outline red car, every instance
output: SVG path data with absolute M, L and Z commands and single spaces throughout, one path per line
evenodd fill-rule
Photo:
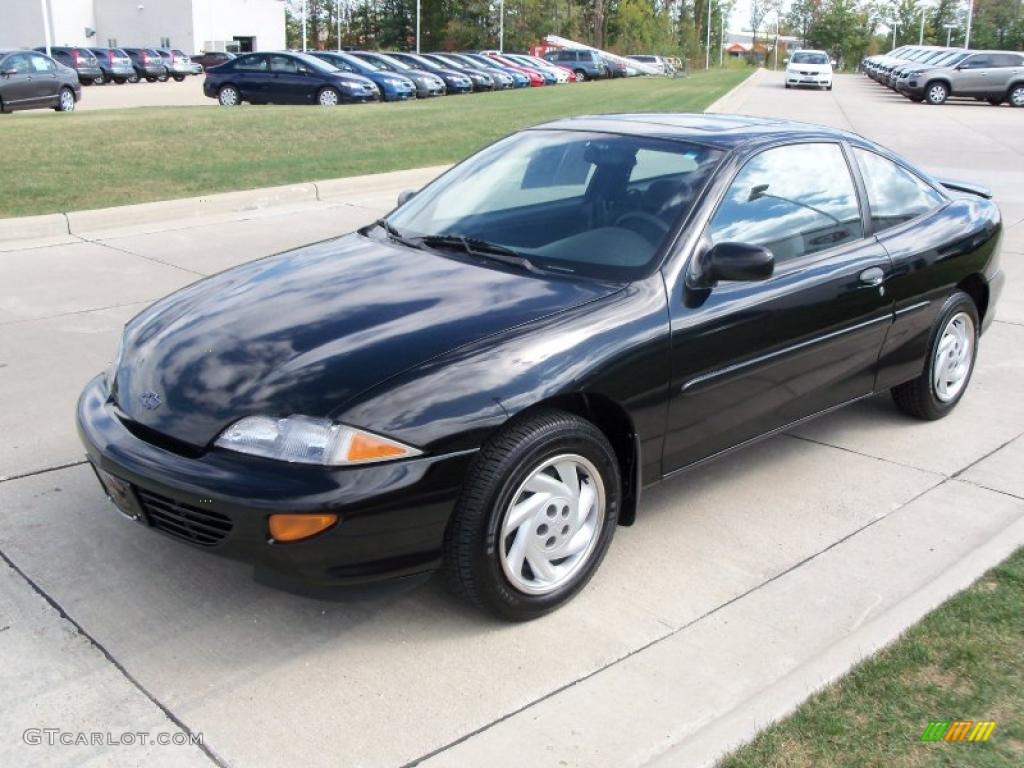
M 546 80 L 542 73 L 532 68 L 526 67 L 502 56 L 496 53 L 488 53 L 483 54 L 504 66 L 522 73 L 529 77 L 531 87 L 539 87 L 545 85 Z

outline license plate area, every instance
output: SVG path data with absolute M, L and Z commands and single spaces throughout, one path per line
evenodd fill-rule
M 131 520 L 148 525 L 148 521 L 131 484 L 101 469 L 90 462 L 100 484 L 107 496 L 121 514 Z

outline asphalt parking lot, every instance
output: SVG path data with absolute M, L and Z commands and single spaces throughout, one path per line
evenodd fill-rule
M 1024 542 L 1024 195 L 1024 137 L 1019 110 L 966 101 L 933 108 L 913 104 L 858 76 L 837 76 L 833 92 L 785 91 L 780 74 L 759 74 L 715 108 L 720 111 L 784 116 L 851 128 L 902 152 L 934 173 L 982 182 L 994 189 L 1006 223 L 1003 264 L 1009 279 L 993 325 L 983 339 L 971 390 L 952 416 L 933 424 L 909 421 L 882 395 L 732 455 L 646 493 L 635 527 L 621 528 L 599 573 L 580 597 L 552 616 L 524 625 L 498 624 L 449 597 L 436 579 L 415 590 L 342 593 L 332 600 L 299 597 L 256 584 L 245 566 L 214 558 L 129 524 L 105 500 L 74 433 L 73 406 L 82 385 L 111 359 L 120 325 L 151 301 L 204 275 L 263 255 L 349 231 L 389 209 L 398 190 L 424 182 L 430 173 L 404 172 L 355 183 L 339 197 L 236 215 L 77 229 L 79 234 L 0 245 L 0 660 L 0 765 L 443 766 L 703 766 L 849 667 Z M 34 727 L 72 732 L 203 734 L 203 746 L 26 744 L 22 734 Z

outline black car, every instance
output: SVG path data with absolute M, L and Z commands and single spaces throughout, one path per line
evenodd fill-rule
M 490 91 L 500 87 L 490 75 L 475 68 L 471 68 L 462 63 L 437 53 L 424 53 L 422 57 L 434 63 L 439 67 L 448 69 L 465 75 L 472 81 L 474 91 Z
M 234 54 L 227 52 L 220 52 L 212 51 L 190 56 L 192 62 L 201 66 L 205 70 L 221 65 L 236 58 Z
M 443 67 L 435 62 L 420 55 L 412 53 L 394 52 L 381 52 L 386 56 L 421 70 L 429 72 L 441 78 L 444 82 L 447 94 L 471 93 L 474 89 L 473 81 L 466 72 L 448 67 Z
M 136 77 L 130 81 L 135 82 L 144 78 L 149 82 L 164 81 L 168 80 L 168 70 L 161 56 L 155 49 L 147 48 L 121 48 L 131 60 Z
M 918 419 L 940 419 L 956 406 L 970 382 L 980 334 L 990 326 L 1004 279 L 999 263 L 1002 217 L 985 190 L 963 183 L 939 182 L 884 148 L 853 134 L 804 124 L 724 115 L 648 114 L 569 118 L 511 135 L 457 165 L 374 224 L 355 233 L 252 262 L 202 280 L 154 304 L 128 323 L 113 364 L 87 384 L 76 408 L 79 432 L 106 491 L 126 515 L 167 535 L 264 568 L 327 584 L 417 575 L 443 566 L 455 591 L 507 619 L 528 619 L 555 608 L 579 591 L 599 565 L 617 526 L 634 523 L 642 489 L 749 442 L 875 393 L 891 391 L 897 408 Z
M 0 49 L 0 112 L 12 112 L 18 110 L 42 108 L 52 108 L 56 111 L 71 112 L 81 98 L 82 90 L 77 71 L 35 51 Z
M 611 76 L 612 71 L 607 60 L 596 51 L 571 49 L 560 49 L 546 52 L 542 58 L 557 65 L 573 70 L 580 81 L 586 80 L 603 79 Z
M 95 56 L 102 72 L 101 82 L 113 82 L 121 84 L 137 78 L 132 62 L 127 53 L 117 48 L 91 48 L 90 50 Z
M 314 56 L 300 53 L 278 52 L 245 54 L 207 71 L 203 86 L 205 96 L 217 99 L 222 106 L 234 106 L 246 101 L 255 104 L 319 104 L 323 106 L 334 106 L 341 103 L 374 101 L 380 97 L 377 86 L 368 79 L 356 74 L 341 71 Z
M 361 51 L 348 51 L 348 55 L 359 59 L 373 66 L 383 72 L 387 72 L 402 76 L 411 80 L 415 85 L 417 98 L 427 98 L 445 95 L 446 91 L 444 81 L 435 74 L 411 67 L 403 62 L 387 57 L 375 52 Z
M 83 47 L 72 47 L 58 46 L 50 48 L 50 56 L 59 63 L 76 71 L 78 75 L 80 83 L 87 85 L 103 81 L 103 71 L 95 55 L 90 49 Z M 33 50 L 46 54 L 46 46 L 39 46 Z

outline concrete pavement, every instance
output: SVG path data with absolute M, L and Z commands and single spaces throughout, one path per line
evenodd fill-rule
M 831 93 L 783 90 L 780 76 L 762 72 L 721 106 L 752 114 L 776 114 L 850 127 L 907 154 L 934 172 L 981 181 L 994 187 L 1008 224 L 1003 261 L 1010 280 L 966 399 L 948 419 L 928 425 L 908 420 L 883 395 L 733 455 L 646 493 L 636 526 L 619 530 L 601 570 L 579 599 L 553 615 L 521 627 L 498 624 L 448 597 L 436 580 L 413 592 L 347 593 L 332 601 L 296 597 L 254 584 L 248 571 L 123 522 L 102 496 L 74 435 L 72 409 L 80 386 L 111 359 L 120 325 L 148 302 L 203 275 L 294 245 L 340 234 L 384 212 L 413 177 L 406 173 L 338 184 L 333 197 L 250 211 L 138 223 L 124 229 L 100 222 L 71 234 L 0 246 L 0 614 L 0 765 L 169 764 L 356 766 L 558 766 L 705 765 L 878 647 L 1024 542 L 1024 404 L 1020 397 L 1024 366 L 1024 207 L 1021 114 L 1008 108 L 952 104 L 937 110 L 898 100 L 863 78 L 841 76 Z M 40 727 L 122 733 L 127 730 L 204 736 L 201 746 L 36 746 L 23 743 L 24 729 Z

